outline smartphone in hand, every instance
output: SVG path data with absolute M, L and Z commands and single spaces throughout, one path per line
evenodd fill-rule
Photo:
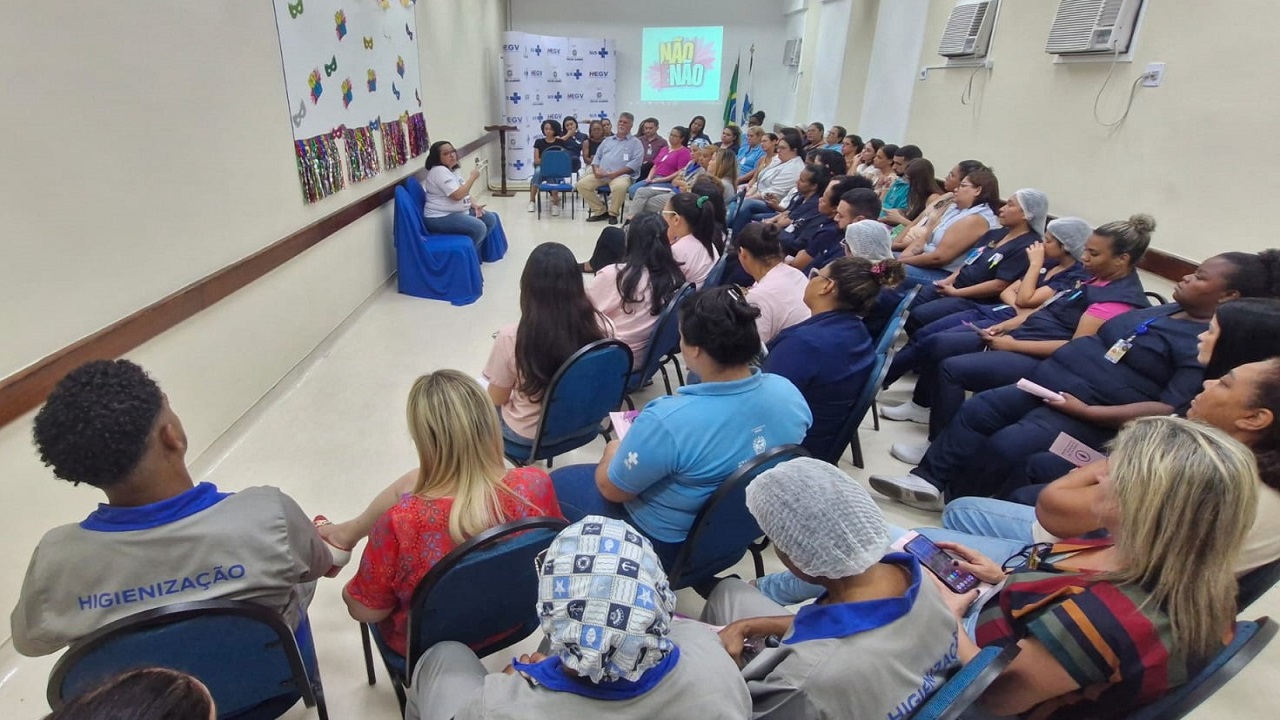
M 958 594 L 962 594 L 975 588 L 979 582 L 978 578 L 972 574 L 957 567 L 954 563 L 954 558 L 923 535 L 917 535 L 904 545 L 904 550 L 917 558 L 921 563 L 938 577 L 949 589 Z

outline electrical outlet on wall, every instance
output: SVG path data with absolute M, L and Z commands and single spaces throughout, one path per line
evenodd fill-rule
M 1145 87 L 1159 87 L 1162 83 L 1166 64 L 1163 62 L 1147 63 L 1146 69 L 1142 77 L 1142 85 Z

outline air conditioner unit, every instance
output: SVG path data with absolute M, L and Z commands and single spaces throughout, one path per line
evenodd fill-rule
M 787 40 L 785 45 L 783 62 L 784 66 L 797 67 L 800 65 L 802 38 L 797 37 Z
M 1143 0 L 1061 0 L 1046 45 L 1046 52 L 1059 55 L 1106 54 L 1121 54 L 1128 51 Z
M 997 8 L 998 0 L 957 0 L 949 18 L 938 49 L 938 54 L 949 58 L 986 57 Z

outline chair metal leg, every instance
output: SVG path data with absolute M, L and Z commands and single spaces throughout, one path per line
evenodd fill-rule
M 361 623 L 360 627 L 365 666 L 367 674 L 368 683 L 371 687 L 376 684 L 376 677 L 372 654 L 370 632 L 366 624 Z
M 321 682 L 317 679 L 313 684 L 313 690 L 316 700 L 316 706 L 319 720 L 329 720 L 329 716 Z
M 850 443 L 852 459 L 852 464 L 859 469 L 865 469 L 864 460 L 859 438 L 856 431 Z
M 542 194 L 540 191 L 536 196 L 537 219 L 540 219 L 541 215 L 541 204 Z
M 765 575 L 764 566 L 763 551 L 769 547 L 770 541 L 768 537 L 765 537 L 760 540 L 749 545 L 749 550 L 752 556 L 757 580 Z
M 393 686 L 396 695 L 400 710 L 400 717 L 404 716 L 407 698 L 405 692 L 405 688 L 398 682 L 393 682 Z
M 875 398 L 872 398 L 871 413 L 873 420 L 873 426 L 875 431 L 880 431 L 880 425 L 878 408 L 878 404 Z
M 635 409 L 634 401 L 628 393 L 624 398 L 629 411 Z
M 554 457 L 548 457 L 546 460 L 547 464 L 547 468 L 550 469 L 552 468 L 553 464 Z
M 672 355 L 671 359 L 674 366 L 677 377 L 679 383 L 679 387 L 683 387 L 686 383 L 682 370 L 680 361 L 678 357 Z M 668 392 L 670 395 L 670 390 Z
M 672 389 L 669 376 L 664 362 L 659 367 L 662 374 L 667 395 L 672 395 Z

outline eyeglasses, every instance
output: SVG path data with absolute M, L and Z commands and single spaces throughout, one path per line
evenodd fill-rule
M 665 216 L 668 215 L 675 215 L 679 214 L 676 211 L 672 210 L 663 210 L 662 209 L 661 214 Z
M 829 277 L 821 274 L 821 269 L 815 268 L 811 268 L 808 273 L 808 278 L 811 280 L 817 278 L 821 278 L 829 281 L 832 279 Z
M 1035 570 L 1042 564 L 1053 548 L 1053 544 L 1045 542 L 1025 546 L 1022 550 L 1006 559 L 1002 565 L 1002 570 L 1007 573 L 1022 569 Z

